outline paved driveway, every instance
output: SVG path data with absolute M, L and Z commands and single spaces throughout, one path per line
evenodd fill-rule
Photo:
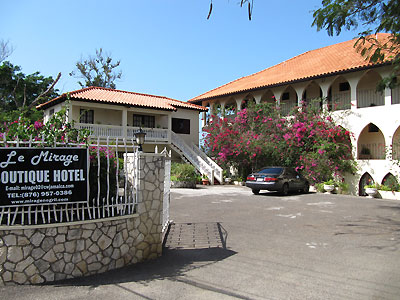
M 154 261 L 96 276 L 39 287 L 6 287 L 0 289 L 2 299 L 207 299 L 400 299 L 400 202 L 356 197 L 319 194 L 280 196 L 276 194 L 261 194 L 255 197 L 246 187 L 222 186 L 193 189 L 173 189 L 171 195 L 171 217 L 175 223 L 171 228 L 163 257 Z

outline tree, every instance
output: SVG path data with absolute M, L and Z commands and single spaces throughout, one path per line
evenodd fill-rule
M 85 82 L 77 81 L 82 88 L 92 86 L 111 88 L 116 89 L 115 81 L 121 78 L 122 72 L 116 72 L 113 70 L 120 65 L 120 59 L 114 63 L 112 58 L 111 58 L 110 54 L 104 53 L 101 47 L 98 51 L 96 48 L 96 56 L 90 56 L 86 59 L 82 59 L 76 63 L 76 70 L 72 71 L 69 75 L 78 78 L 83 78 Z
M 1 40 L 0 43 L 0 63 L 8 57 L 13 52 L 13 48 L 9 43 L 8 41 Z
M 358 34 L 358 39 L 355 46 L 365 58 L 371 62 L 382 62 L 388 59 L 392 61 L 394 69 L 391 75 L 383 80 L 378 87 L 380 89 L 387 87 L 393 88 L 396 84 L 396 78 L 399 74 L 400 62 L 400 1 L 396 0 L 322 0 L 322 8 L 313 11 L 314 20 L 312 25 L 317 27 L 317 30 L 325 29 L 330 36 L 339 35 L 343 29 L 347 30 L 356 29 L 360 24 L 367 29 Z M 380 32 L 386 32 L 392 34 L 388 41 L 381 42 L 373 35 Z
M 35 106 L 42 102 L 58 96 L 57 90 L 53 89 L 60 78 L 62 74 L 60 72 L 55 80 L 51 77 L 46 77 L 37 72 L 27 75 L 21 72 L 21 66 L 15 66 L 6 60 L 0 67 L 0 119 L 10 121 L 18 119 L 22 115 L 29 118 L 34 121 L 42 118 L 42 113 L 35 110 Z
M 241 0 L 240 2 L 240 6 L 243 7 L 247 2 L 248 16 L 249 20 L 253 19 L 252 18 L 252 13 L 254 4 L 254 0 Z M 213 5 L 212 0 L 210 2 L 209 14 L 208 12 L 207 20 L 208 19 L 209 19 L 212 13 L 213 7 Z

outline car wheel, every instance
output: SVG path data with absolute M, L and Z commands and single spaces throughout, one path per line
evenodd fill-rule
M 261 190 L 256 189 L 252 189 L 253 194 L 258 195 L 260 191 Z
M 303 189 L 303 193 L 305 194 L 309 193 L 309 184 L 306 184 Z
M 282 186 L 281 193 L 283 196 L 287 196 L 289 193 L 289 185 L 286 183 Z

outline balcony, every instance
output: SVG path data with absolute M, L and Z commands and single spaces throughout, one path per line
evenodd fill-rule
M 89 124 L 83 123 L 76 123 L 75 126 L 78 129 L 86 129 L 91 132 L 90 136 L 92 137 L 104 139 L 108 137 L 112 139 L 119 138 L 126 138 L 130 139 L 135 138 L 135 134 L 139 129 L 139 127 L 126 127 L 110 125 Z M 169 144 L 171 139 L 171 135 L 169 129 L 147 128 L 141 128 L 146 134 L 146 143 L 165 143 Z

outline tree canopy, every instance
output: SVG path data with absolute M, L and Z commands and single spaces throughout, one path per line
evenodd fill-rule
M 51 76 L 46 77 L 37 72 L 26 76 L 22 71 L 21 67 L 14 65 L 8 61 L 4 61 L 0 66 L 0 119 L 6 121 L 10 121 L 18 119 L 22 115 L 29 118 L 34 121 L 42 118 L 42 113 L 37 111 L 34 107 L 41 102 L 43 102 L 58 96 L 58 92 L 54 88 L 62 73 L 59 73 L 55 81 Z
M 322 7 L 313 12 L 314 21 L 312 25 L 317 27 L 317 30 L 325 29 L 330 36 L 339 35 L 344 30 L 353 30 L 361 26 L 365 29 L 358 34 L 358 40 L 355 46 L 365 58 L 372 62 L 382 62 L 385 60 L 391 60 L 394 66 L 392 74 L 381 82 L 380 88 L 389 87 L 393 87 L 396 83 L 396 78 L 399 74 L 400 62 L 400 0 L 322 0 Z M 390 39 L 382 43 L 373 35 L 380 32 L 391 33 Z
M 113 70 L 120 66 L 120 59 L 114 62 L 109 53 L 104 53 L 102 48 L 96 50 L 96 56 L 90 56 L 86 59 L 82 59 L 76 63 L 76 69 L 70 73 L 70 76 L 74 76 L 76 78 L 82 78 L 84 82 L 78 81 L 78 84 L 83 88 L 93 86 L 111 88 L 115 89 L 116 87 L 115 81 L 121 78 L 122 74 L 122 71 L 115 72 L 117 71 Z

